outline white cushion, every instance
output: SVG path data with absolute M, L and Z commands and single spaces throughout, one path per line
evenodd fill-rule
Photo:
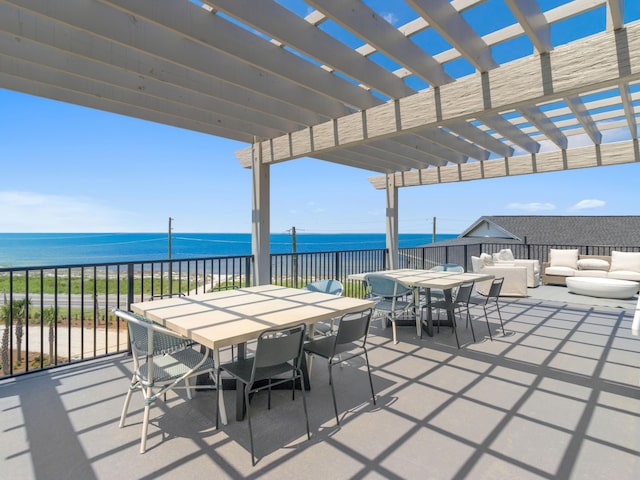
M 492 256 L 486 253 L 481 253 L 480 257 L 481 267 L 488 266 L 493 266 L 494 262 Z
M 612 279 L 616 279 L 634 281 L 640 282 L 640 272 L 617 270 L 619 271 L 609 272 L 607 277 Z
M 548 266 L 545 270 L 546 275 L 569 276 L 574 276 L 577 270 L 569 267 L 561 266 Z
M 482 265 L 481 262 L 480 258 L 475 256 L 471 256 L 472 270 L 474 272 L 480 272 L 481 266 Z
M 577 263 L 578 259 L 579 251 L 578 249 L 549 249 L 549 260 L 550 266 L 557 267 L 567 267 L 577 269 Z
M 595 258 L 585 258 L 581 259 L 578 259 L 577 264 L 579 270 L 592 270 L 609 271 L 609 263 L 607 260 Z
M 574 276 L 579 277 L 590 277 L 607 278 L 608 276 L 608 272 L 603 270 L 583 270 L 577 269 L 579 270 L 575 270 L 575 272 Z
M 511 250 L 509 249 L 502 249 L 495 255 L 497 255 L 497 259 L 498 261 L 502 261 L 513 262 L 514 260 L 514 256 Z M 496 260 L 495 256 L 493 260 Z
M 610 271 L 625 271 L 636 272 L 640 273 L 640 252 L 627 252 L 611 251 L 611 264 Z

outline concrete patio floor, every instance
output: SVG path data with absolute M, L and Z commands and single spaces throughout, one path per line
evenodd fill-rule
M 473 344 L 469 330 L 459 326 L 462 348 L 457 350 L 451 330 L 444 328 L 433 337 L 417 338 L 414 327 L 400 327 L 397 346 L 391 340 L 391 329 L 373 323 L 369 339 L 371 364 L 378 405 L 372 405 L 363 360 L 357 359 L 334 371 L 341 425 L 335 424 L 325 361 L 315 359 L 312 368 L 312 389 L 307 394 L 312 438 L 307 441 L 300 395 L 293 402 L 288 391 L 275 391 L 271 410 L 266 410 L 266 393 L 252 400 L 257 466 L 251 467 L 247 421 L 235 422 L 233 392 L 225 392 L 229 424 L 215 430 L 215 393 L 201 391 L 189 402 L 184 394 L 169 393 L 166 403 L 158 401 L 152 410 L 147 453 L 139 454 L 142 400 L 135 395 L 126 427 L 119 429 L 117 424 L 130 377 L 131 359 L 122 355 L 0 382 L 0 465 L 2 478 L 64 479 L 249 478 L 301 478 L 558 479 L 640 479 L 640 338 L 629 333 L 636 301 L 617 309 L 578 302 L 557 292 L 554 300 L 535 298 L 541 291 L 525 299 L 503 299 L 501 306 L 507 335 L 502 335 L 495 313 L 489 312 L 494 339 L 490 342 L 481 309 L 475 309 L 477 342 Z

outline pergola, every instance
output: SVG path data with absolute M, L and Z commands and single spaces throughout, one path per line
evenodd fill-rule
M 256 283 L 269 283 L 269 202 L 270 164 L 309 157 L 380 173 L 369 181 L 387 192 L 387 243 L 393 268 L 398 256 L 398 189 L 404 187 L 639 162 L 636 107 L 640 98 L 640 21 L 624 21 L 639 13 L 636 4 L 625 9 L 624 0 L 203 0 L 0 0 L 0 87 L 245 142 L 249 145 L 236 154 L 241 164 L 253 170 L 252 249 L 256 259 Z

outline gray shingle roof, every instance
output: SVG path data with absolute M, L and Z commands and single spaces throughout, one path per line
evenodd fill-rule
M 640 246 L 640 216 L 483 216 L 466 229 L 458 238 L 438 243 L 445 244 L 508 243 L 517 243 L 561 245 L 620 246 Z M 510 239 L 487 237 L 474 237 L 468 236 L 476 227 L 486 222 L 513 235 L 514 239 Z
M 607 246 L 640 246 L 640 216 L 490 216 L 485 218 L 501 226 L 508 231 L 513 233 L 530 244 L 600 245 Z

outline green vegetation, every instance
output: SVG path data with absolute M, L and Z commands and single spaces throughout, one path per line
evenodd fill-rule
M 49 276 L 43 278 L 42 285 L 39 276 L 29 277 L 28 293 L 26 289 L 27 279 L 25 274 L 13 274 L 13 291 L 32 295 L 43 294 L 53 294 L 57 291 L 58 295 L 67 294 L 90 294 L 94 291 L 99 294 L 127 294 L 128 284 L 125 278 L 120 280 L 119 286 L 117 279 L 101 277 L 83 279 L 79 276 L 72 276 L 70 282 L 68 276 L 56 278 Z M 134 280 L 134 295 L 151 295 L 152 290 L 156 295 L 162 290 L 168 292 L 168 281 L 157 278 L 145 278 L 144 282 L 139 278 Z M 5 275 L 0 277 L 0 292 L 10 292 L 10 278 Z M 172 287 L 174 292 L 187 290 L 187 281 L 174 279 Z M 195 285 L 189 285 L 190 288 L 195 288 Z

